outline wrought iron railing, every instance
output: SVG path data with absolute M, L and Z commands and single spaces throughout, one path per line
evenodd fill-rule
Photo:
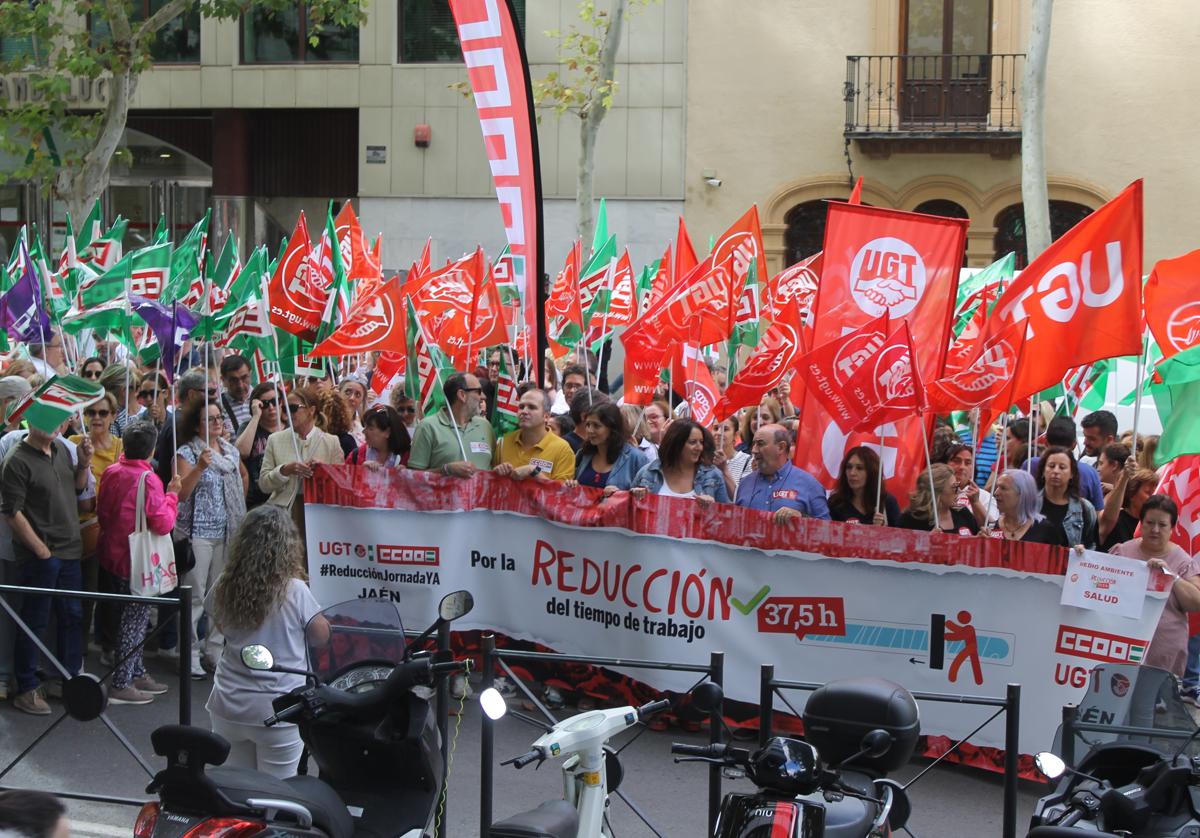
M 1020 81 L 1024 71 L 1025 54 L 965 54 L 961 55 L 870 55 L 848 56 L 844 96 L 846 111 L 845 134 L 849 137 L 895 136 L 899 137 L 961 135 L 1012 137 L 1020 135 Z

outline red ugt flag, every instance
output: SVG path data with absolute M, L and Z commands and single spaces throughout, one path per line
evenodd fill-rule
M 801 371 L 807 386 L 805 395 L 811 398 L 808 403 L 821 408 L 843 432 L 849 431 L 863 420 L 872 406 L 867 393 L 852 391 L 852 382 L 857 372 L 871 361 L 886 343 L 888 334 L 888 316 L 884 314 L 856 330 L 819 346 L 801 360 Z
M 1177 258 L 1162 260 L 1156 263 L 1144 288 L 1146 321 L 1165 359 L 1200 344 L 1200 249 Z
M 1028 318 L 1025 359 L 1014 385 L 1013 400 L 1021 399 L 1060 383 L 1066 371 L 1104 358 L 1140 354 L 1142 345 L 1141 273 L 1143 261 L 1143 188 L 1140 179 L 1054 242 L 1009 285 L 994 307 L 987 335 L 995 335 L 1014 322 Z
M 893 329 L 901 319 L 908 322 L 914 344 L 931 348 L 919 357 L 920 380 L 929 381 L 939 377 L 947 348 L 968 221 L 835 202 L 829 205 L 821 274 L 814 311 L 813 344 L 824 344 L 881 316 L 890 316 Z M 840 428 L 816 399 L 807 396 L 801 412 L 802 427 L 794 463 L 831 487 L 846 449 L 859 444 L 879 444 L 877 433 L 854 434 Z M 899 449 L 883 457 L 884 472 L 893 494 L 904 495 L 924 465 L 921 431 L 913 418 L 887 431 Z

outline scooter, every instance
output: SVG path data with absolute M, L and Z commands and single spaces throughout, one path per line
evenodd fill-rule
M 889 835 L 905 826 L 912 808 L 903 786 L 885 776 L 909 761 L 919 736 L 918 705 L 903 686 L 878 678 L 851 678 L 828 683 L 813 692 L 804 709 L 805 740 L 774 736 L 755 751 L 722 743 L 701 746 L 675 743 L 671 746 L 677 762 L 698 762 L 720 765 L 726 778 L 748 777 L 758 788 L 755 793 L 731 793 L 724 795 L 713 831 L 714 838 L 870 838 Z M 720 688 L 706 683 L 693 692 L 694 704 L 703 711 L 720 705 Z
M 1035 755 L 1036 767 L 1057 784 L 1052 792 L 1039 799 L 1031 819 L 1029 838 L 1078 838 L 1119 835 L 1128 838 L 1200 838 L 1200 755 L 1196 754 L 1200 731 L 1179 695 L 1174 678 L 1152 678 L 1144 691 L 1138 677 L 1157 674 L 1134 666 L 1097 666 L 1089 679 L 1089 687 L 1079 704 L 1080 711 L 1102 705 L 1114 724 L 1164 731 L 1165 736 L 1090 731 L 1073 735 L 1092 747 L 1075 768 L 1050 750 Z M 1145 715 L 1141 721 L 1129 718 L 1140 702 L 1145 704 Z M 1124 689 L 1115 692 L 1107 687 L 1115 683 Z
M 255 644 L 241 649 L 241 661 L 251 670 L 306 675 L 306 684 L 272 700 L 275 713 L 265 721 L 266 726 L 295 721 L 306 749 L 300 775 L 281 780 L 251 769 L 222 767 L 231 745 L 219 735 L 197 727 L 170 725 L 156 729 L 151 737 L 155 753 L 168 759 L 146 790 L 160 798 L 142 808 L 134 829 L 134 838 L 246 838 L 261 834 L 318 838 L 387 837 L 417 838 L 433 835 L 443 777 L 440 737 L 428 690 L 440 678 L 467 669 L 468 661 L 446 660 L 423 649 L 427 640 L 442 626 L 469 613 L 474 600 L 466 590 L 448 594 L 439 604 L 438 619 L 411 643 L 407 643 L 396 604 L 378 599 L 354 600 L 333 606 L 311 619 L 306 630 L 309 670 L 290 669 L 276 664 L 269 649 Z M 317 762 L 320 778 L 305 775 L 308 755 Z
M 612 834 L 606 816 L 610 793 L 616 792 L 623 774 L 617 752 L 607 744 L 619 734 L 645 721 L 654 714 L 670 708 L 672 701 L 664 699 L 636 707 L 629 706 L 583 712 L 547 727 L 526 753 L 503 761 L 500 765 L 511 765 L 518 769 L 534 763 L 538 767 L 548 759 L 562 759 L 563 799 L 548 801 L 535 808 L 492 824 L 489 838 L 611 838 Z M 502 718 L 506 711 L 505 701 L 493 687 L 480 694 L 481 709 L 492 719 Z

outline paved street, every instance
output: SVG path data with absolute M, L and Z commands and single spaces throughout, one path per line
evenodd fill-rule
M 84 724 L 67 719 L 3 780 L 3 785 L 67 790 L 143 798 L 148 777 L 99 722 Z M 669 752 L 670 741 L 702 741 L 703 736 L 673 730 L 663 733 L 647 732 L 621 756 L 627 774 L 623 788 L 665 836 L 698 835 L 705 829 L 705 772 L 703 766 L 672 764 Z M 1000 834 L 1002 788 L 999 776 L 964 768 L 937 768 L 913 788 L 913 831 L 922 838 L 962 835 L 964 825 L 970 824 L 973 835 L 987 836 Z M 451 776 L 447 815 L 450 836 L 478 835 L 479 779 L 479 717 L 475 703 L 470 700 L 458 734 Z M 497 819 L 561 794 L 560 773 L 548 762 L 540 771 L 497 768 L 494 812 Z M 157 726 L 178 719 L 174 690 L 148 706 L 113 706 L 108 716 L 156 767 L 159 763 L 150 750 L 149 733 Z M 135 808 L 70 801 L 71 816 L 77 823 L 77 835 L 128 836 L 136 813 Z M 0 756 L 6 764 L 51 722 L 17 713 L 7 701 L 0 705 Z M 532 729 L 511 717 L 499 724 L 496 747 L 497 760 L 526 751 L 534 735 Z M 613 803 L 613 822 L 617 836 L 649 836 L 653 835 L 619 800 Z M 203 706 L 212 681 L 192 683 L 194 723 L 208 724 Z M 1020 823 L 1025 824 L 1040 787 L 1022 784 Z M 166 681 L 166 664 L 151 658 L 151 673 Z M 914 775 L 927 763 L 918 760 L 898 775 L 899 780 Z M 62 704 L 51 702 L 57 714 Z

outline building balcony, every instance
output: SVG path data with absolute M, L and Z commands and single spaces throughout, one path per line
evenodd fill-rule
M 886 156 L 895 152 L 982 152 L 1005 158 L 1019 152 L 1021 135 L 1019 85 L 1024 72 L 1025 54 L 871 55 L 848 56 L 844 98 L 846 108 L 845 139 L 856 141 L 863 152 L 871 156 Z

